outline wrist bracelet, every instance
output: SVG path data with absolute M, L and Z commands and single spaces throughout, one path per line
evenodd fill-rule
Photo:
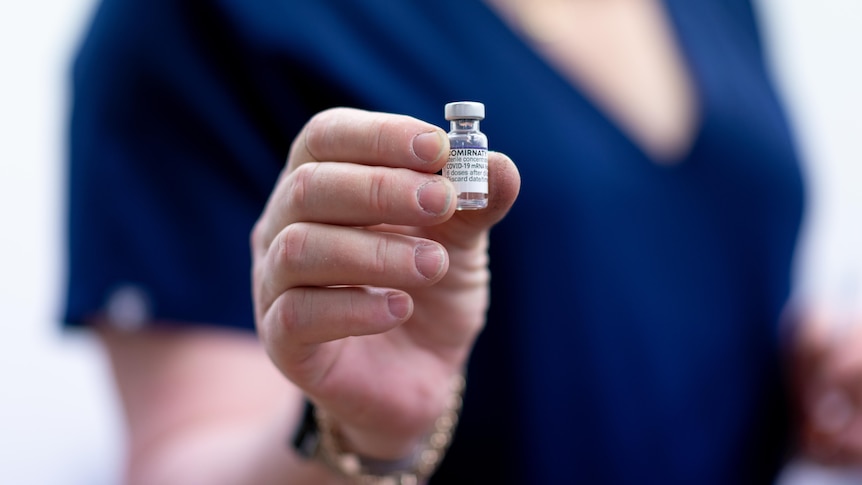
M 307 404 L 306 413 L 293 445 L 301 455 L 318 459 L 341 476 L 349 479 L 351 483 L 366 485 L 416 485 L 428 479 L 438 467 L 452 439 L 453 432 L 457 424 L 461 408 L 465 381 L 463 375 L 457 375 L 451 386 L 451 393 L 444 413 L 435 421 L 433 430 L 411 455 L 398 460 L 381 460 L 362 457 L 357 454 L 344 451 L 341 433 L 323 410 Z

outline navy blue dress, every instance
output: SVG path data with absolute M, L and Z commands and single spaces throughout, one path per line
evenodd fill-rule
M 522 192 L 509 217 L 492 231 L 492 303 L 487 325 L 471 359 L 463 420 L 435 483 L 736 484 L 772 482 L 791 446 L 787 398 L 782 380 L 779 316 L 789 292 L 791 263 L 802 207 L 802 185 L 791 135 L 766 69 L 752 9 L 746 0 L 666 0 L 665 4 L 695 86 L 701 113 L 695 143 L 679 164 L 657 165 L 588 99 L 548 65 L 479 1 L 447 0 L 428 2 L 285 0 L 103 0 L 74 65 L 74 106 L 70 130 L 69 277 L 65 322 L 74 327 L 103 312 L 118 290 L 133 288 L 144 297 L 146 315 L 163 325 L 220 325 L 253 331 L 248 235 L 282 167 L 292 138 L 313 113 L 337 105 L 408 114 L 447 127 L 442 111 L 446 101 L 484 101 L 488 115 L 482 126 L 493 149 L 509 154 L 522 170 Z

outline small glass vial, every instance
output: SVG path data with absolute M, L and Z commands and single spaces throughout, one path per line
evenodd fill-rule
M 450 154 L 442 174 L 453 182 L 458 193 L 457 210 L 471 210 L 487 208 L 488 198 L 488 143 L 486 135 L 479 131 L 480 120 L 484 119 L 485 109 L 483 103 L 463 101 L 445 104 L 445 118 L 450 121 L 450 130 L 448 134 L 450 145 Z

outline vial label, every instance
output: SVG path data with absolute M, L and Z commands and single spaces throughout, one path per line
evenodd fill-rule
M 448 160 L 443 170 L 443 175 L 453 182 L 458 193 L 488 194 L 488 160 L 487 149 L 483 147 L 461 147 L 451 149 Z
M 458 194 L 457 210 L 473 210 L 488 207 L 488 139 L 479 129 L 480 122 L 485 116 L 484 104 L 478 102 L 460 101 L 446 104 L 444 108 L 445 118 L 450 121 L 450 130 L 448 134 L 450 145 L 450 152 L 448 160 L 442 172 L 453 183 Z

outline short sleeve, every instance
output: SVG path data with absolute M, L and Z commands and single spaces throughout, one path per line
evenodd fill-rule
M 69 139 L 67 238 L 68 278 L 63 322 L 75 327 L 103 314 L 122 325 L 157 324 L 210 324 L 250 329 L 254 328 L 250 284 L 249 233 L 266 200 L 286 156 L 290 141 L 307 114 L 296 105 L 288 86 L 284 86 L 277 99 L 268 100 L 255 79 L 254 56 L 249 54 L 233 23 L 214 3 L 167 0 L 144 2 L 107 0 L 100 5 L 75 59 Z

